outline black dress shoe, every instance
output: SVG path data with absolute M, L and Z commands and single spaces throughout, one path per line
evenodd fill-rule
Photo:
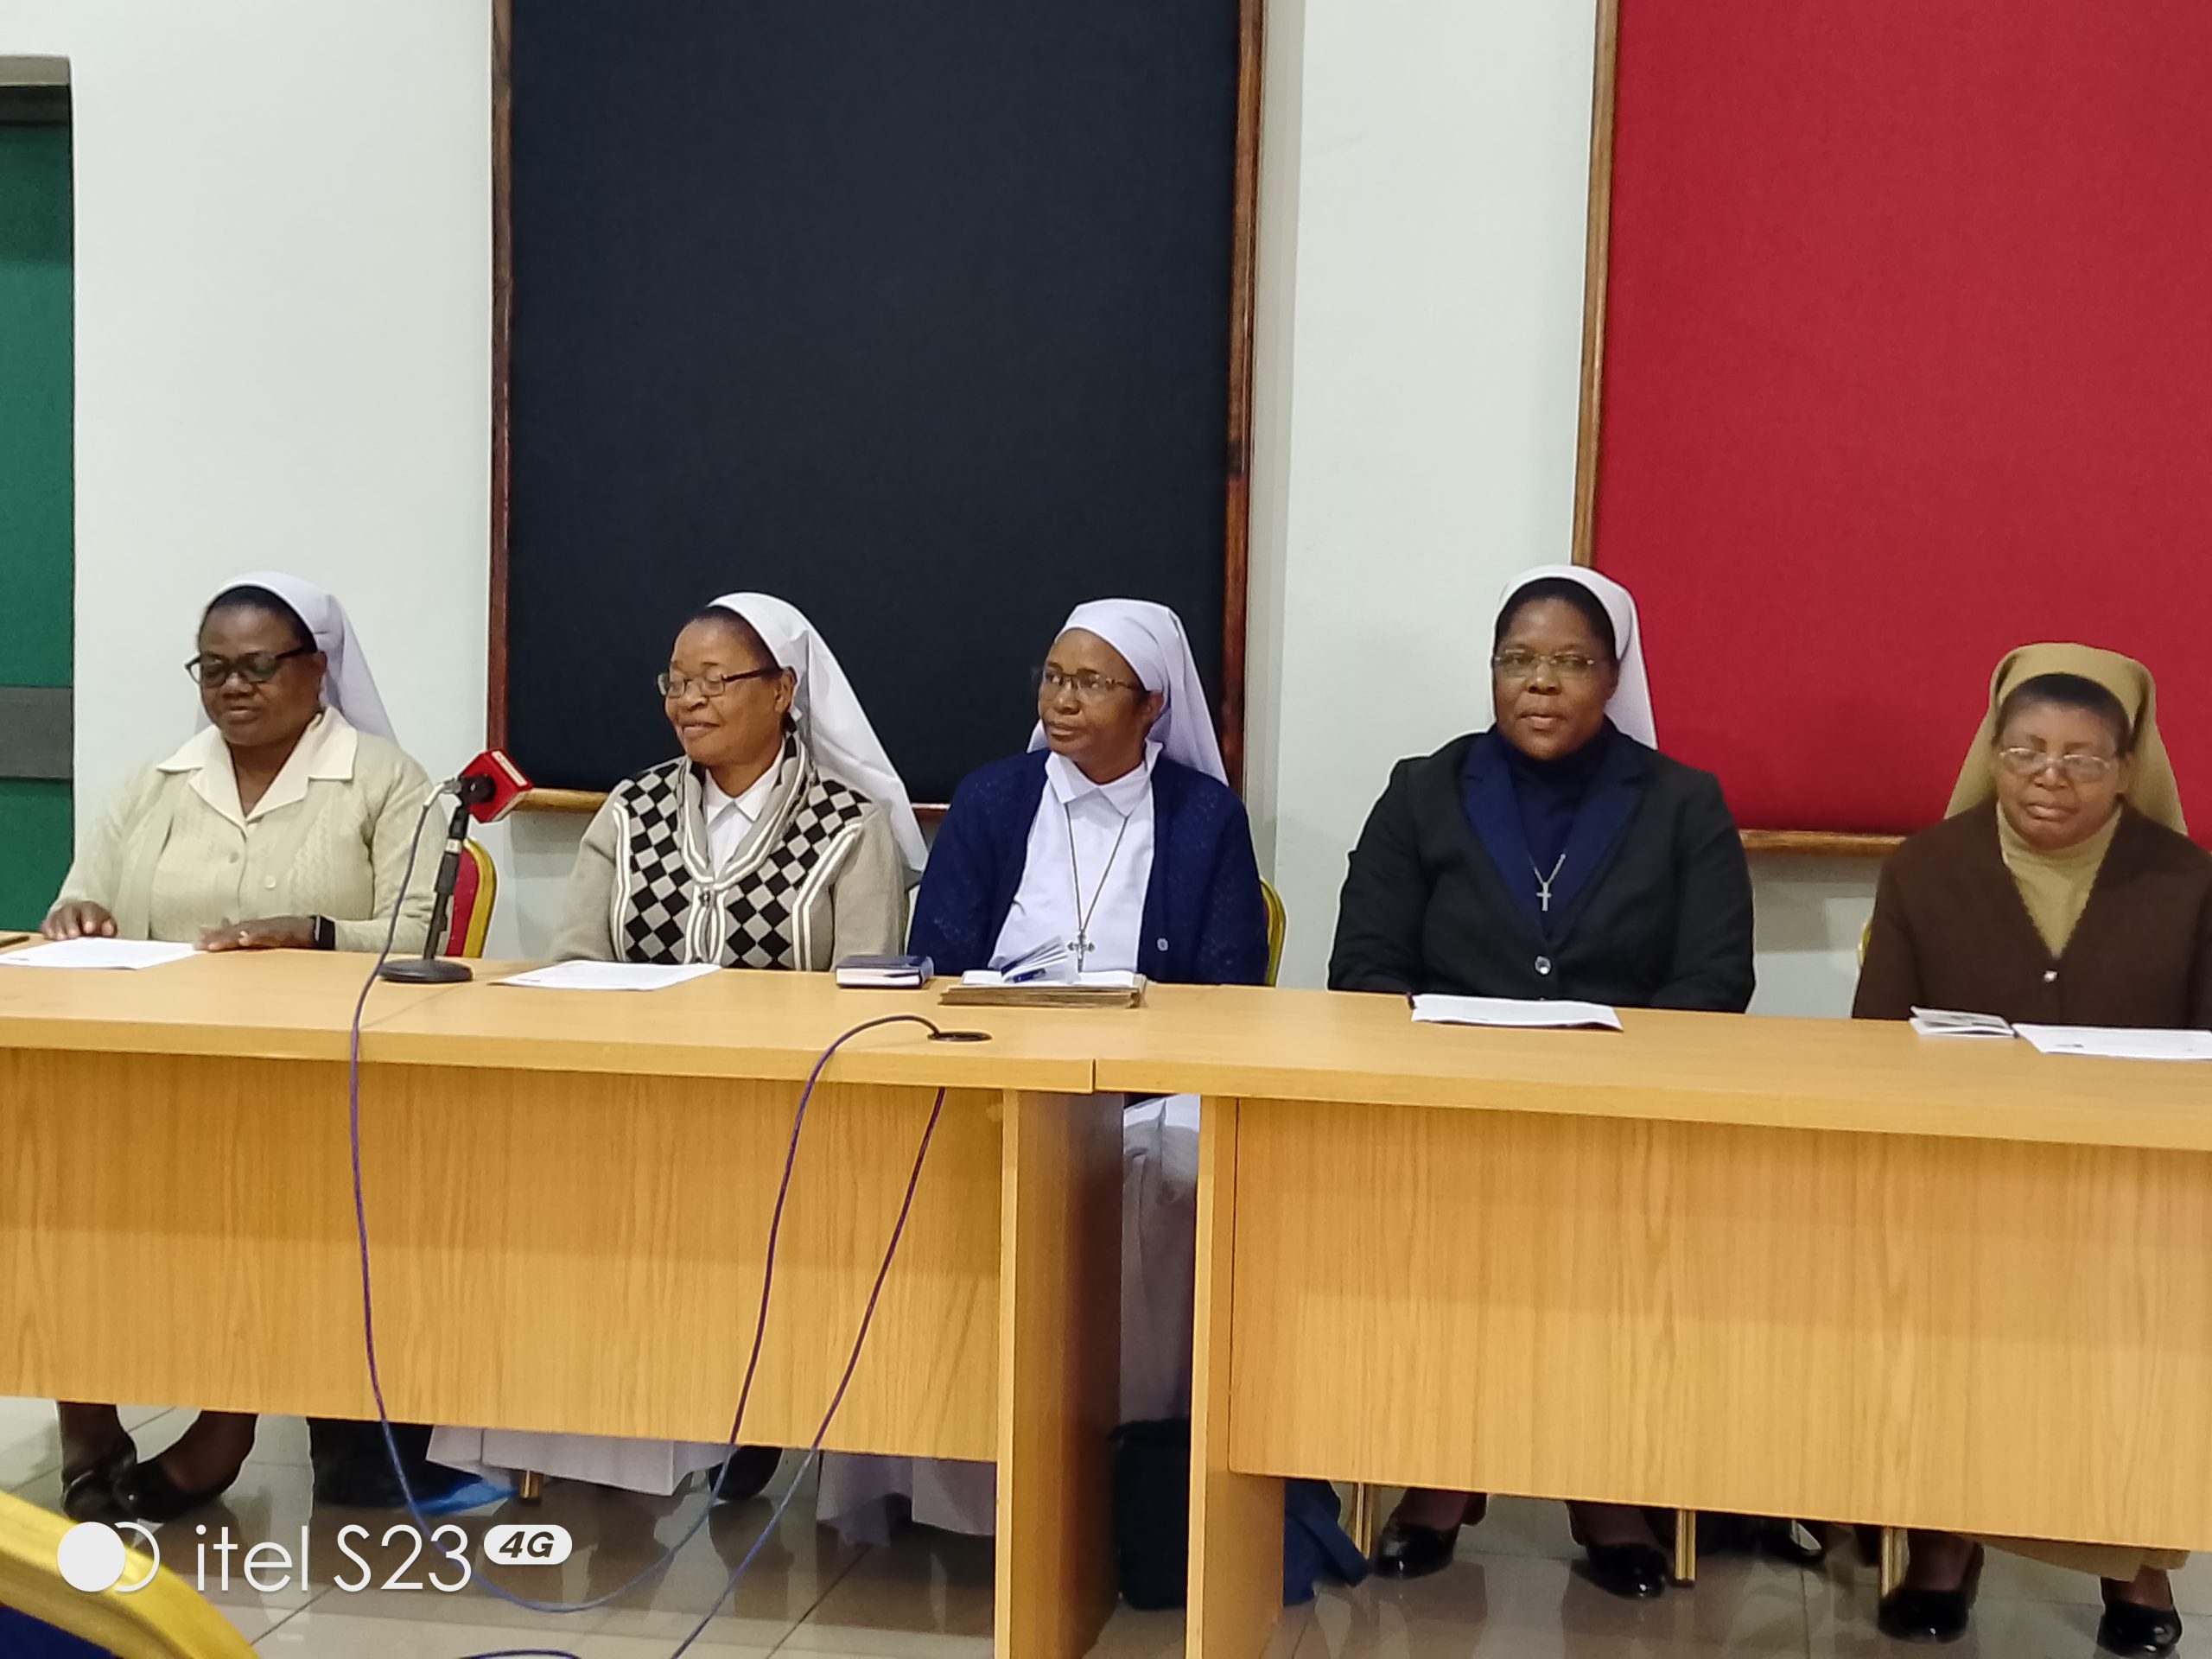
M 2183 1634 L 2183 1623 L 2177 1611 L 2169 1609 L 2155 1609 L 2107 1595 L 2097 1633 L 2098 1646 L 2111 1654 L 2158 1659 L 2174 1650 Z
M 1410 1580 L 1432 1575 L 1449 1565 L 1454 1554 L 1459 1527 L 1444 1529 L 1402 1522 L 1394 1517 L 1385 1525 L 1378 1539 L 1373 1569 L 1378 1576 Z
M 117 1485 L 137 1464 L 137 1449 L 128 1435 L 122 1437 L 94 1464 L 73 1476 L 65 1474 L 61 1503 L 63 1513 L 73 1522 L 100 1521 L 130 1518 L 116 1492 Z
M 1651 1599 L 1663 1593 L 1669 1573 L 1667 1555 L 1656 1546 L 1640 1543 L 1586 1546 L 1589 1577 L 1598 1586 L 1614 1596 L 1629 1599 Z
M 709 1474 L 709 1487 L 715 1502 L 728 1503 L 741 1503 L 756 1497 L 775 1476 L 781 1459 L 783 1448 L 772 1446 L 741 1446 L 721 1465 Z
M 178 1486 L 156 1461 L 134 1463 L 114 1484 L 113 1490 L 120 1507 L 129 1518 L 156 1524 L 174 1521 L 219 1498 L 237 1480 L 239 1470 L 234 1469 L 219 1483 L 201 1491 L 189 1491 Z
M 1932 1590 L 1902 1587 L 1883 1601 L 1877 1615 L 1879 1630 L 1895 1639 L 1916 1643 L 1952 1643 L 1961 1637 L 1967 1629 L 1983 1565 L 1983 1551 L 1977 1546 L 1960 1586 L 1952 1590 Z

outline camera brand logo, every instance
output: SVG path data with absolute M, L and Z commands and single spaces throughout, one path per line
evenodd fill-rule
M 152 1561 L 135 1581 L 127 1584 L 123 1581 L 130 1563 L 128 1549 L 118 1528 L 97 1522 L 80 1523 L 71 1528 L 58 1542 L 56 1565 L 64 1580 L 74 1589 L 86 1593 L 103 1593 L 112 1589 L 127 1595 L 144 1588 L 159 1570 L 159 1551 L 154 1533 L 137 1522 L 121 1522 L 120 1527 L 138 1535 L 142 1550 Z
M 80 1592 L 130 1594 L 144 1589 L 160 1570 L 162 1554 L 155 1532 L 134 1521 L 114 1522 L 86 1522 L 72 1527 L 57 1544 L 56 1566 L 64 1581 Z M 383 1548 L 411 1543 L 412 1548 L 378 1587 L 390 1591 L 431 1589 L 450 1594 L 466 1588 L 472 1580 L 467 1532 L 456 1523 L 440 1526 L 427 1541 L 410 1526 L 401 1523 L 383 1534 Z M 265 1594 L 289 1588 L 296 1567 L 302 1586 L 308 1582 L 309 1530 L 302 1526 L 296 1560 L 286 1548 L 269 1541 L 241 1547 L 223 1529 L 213 1541 L 220 1591 L 230 1589 L 232 1556 L 243 1551 L 242 1574 L 250 1588 Z M 564 1527 L 533 1522 L 497 1525 L 487 1529 L 480 1548 L 483 1560 L 496 1566 L 559 1566 L 573 1554 L 573 1541 Z M 375 1583 L 372 1568 L 354 1546 L 368 1541 L 369 1529 L 353 1523 L 340 1529 L 334 1542 L 357 1574 L 350 1579 L 342 1571 L 330 1580 L 340 1591 L 356 1594 Z M 202 1539 L 194 1552 L 193 1586 L 204 1594 L 210 1588 L 206 1527 L 194 1529 Z M 457 1577 L 411 1577 L 416 1563 L 425 1557 L 427 1542 L 429 1563 L 456 1568 Z M 134 1571 L 133 1548 L 143 1570 Z

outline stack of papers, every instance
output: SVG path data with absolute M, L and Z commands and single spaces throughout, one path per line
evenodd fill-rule
M 1519 1028 L 1582 1028 L 1623 1029 L 1618 1014 L 1611 1008 L 1594 1003 L 1566 1000 L 1526 1000 L 1434 995 L 1411 997 L 1414 1022 Z
M 1923 1037 L 1955 1037 L 2011 1039 L 2015 1033 L 2009 1021 L 1993 1015 L 1914 1007 L 1911 1011 L 1910 1027 Z
M 974 970 L 963 980 L 993 985 L 1009 985 L 1041 982 L 1068 984 L 1077 983 L 1088 976 L 1079 973 L 1077 958 L 1063 942 L 1052 938 L 1017 957 L 1001 961 L 982 970 Z
M 1141 1007 L 1147 982 L 1142 975 L 1132 972 L 1090 972 L 1058 979 L 1014 978 L 998 969 L 971 970 L 943 995 L 942 1002 L 949 1006 L 1052 1007 Z
M 2172 1030 L 2019 1025 L 2016 1027 L 2018 1035 L 2044 1054 L 2167 1061 L 2212 1061 L 2212 1030 Z
M 674 965 L 572 961 L 518 975 L 495 982 L 525 988 L 632 992 L 658 991 L 721 970 L 713 964 Z
M 161 966 L 186 959 L 196 954 L 192 945 L 109 938 L 88 938 L 52 943 L 0 955 L 0 964 L 16 967 L 74 969 L 136 970 Z

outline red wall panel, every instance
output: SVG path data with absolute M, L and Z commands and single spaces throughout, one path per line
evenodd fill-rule
M 2163 725 L 2202 840 L 2212 824 L 2212 0 L 1621 0 L 1611 232 L 1593 558 L 1638 595 L 1663 744 L 1681 759 L 1717 770 L 1745 828 L 1905 831 L 1940 817 L 1997 658 L 2018 642 L 2072 638 L 2141 656 L 2159 678 Z

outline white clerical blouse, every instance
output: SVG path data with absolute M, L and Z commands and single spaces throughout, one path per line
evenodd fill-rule
M 995 963 L 1010 960 L 1054 939 L 1072 947 L 1080 934 L 1090 946 L 1080 966 L 1093 971 L 1134 971 L 1138 964 L 1144 906 L 1154 861 L 1154 810 L 1150 776 L 1162 749 L 1158 743 L 1147 743 L 1143 765 L 1109 784 L 1094 784 L 1074 763 L 1054 753 L 1046 761 L 1046 786 L 1028 835 L 1022 877 L 991 957 Z
M 702 807 L 706 823 L 709 850 L 715 869 L 718 871 L 731 861 L 758 819 L 777 783 L 778 767 L 772 766 L 741 795 L 733 798 L 721 790 L 709 772 L 702 772 Z

